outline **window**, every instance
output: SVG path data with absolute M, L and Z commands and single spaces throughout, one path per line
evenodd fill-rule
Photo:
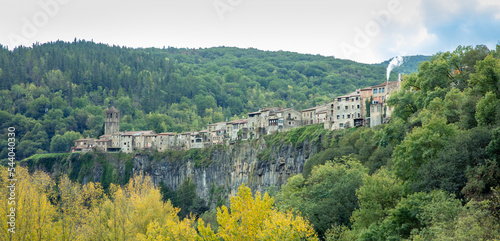
M 357 109 L 360 109 L 360 105 L 357 105 Z
M 349 97 L 344 98 L 347 100 L 345 101 L 349 101 Z
M 377 89 L 373 89 L 373 94 L 377 94 Z
M 339 123 L 339 127 L 343 127 L 343 123 Z
M 382 93 L 385 93 L 385 87 L 382 88 Z
M 331 104 L 331 108 L 333 109 L 334 108 L 334 104 Z
M 358 118 L 360 118 L 361 117 L 359 112 L 358 114 Z
M 350 114 L 348 114 L 347 117 L 348 120 L 350 118 Z
M 377 106 L 377 111 L 380 112 L 381 110 L 380 106 Z
M 356 97 L 356 100 L 359 100 L 359 97 Z
M 382 93 L 381 88 L 379 88 L 379 93 Z
M 345 110 L 348 110 L 348 106 L 345 106 Z
M 337 110 L 340 110 L 340 106 L 337 106 Z
M 342 116 L 343 120 L 345 117 L 343 114 Z
M 354 105 L 352 105 L 352 109 L 354 109 Z
M 338 98 L 339 103 L 341 100 L 341 98 Z
M 340 115 L 337 115 L 337 119 L 340 119 Z

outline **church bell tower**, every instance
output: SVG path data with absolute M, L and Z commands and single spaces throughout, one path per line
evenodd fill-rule
M 110 135 L 114 133 L 118 133 L 119 131 L 120 112 L 113 106 L 112 107 L 106 110 L 105 113 L 106 117 L 105 118 L 105 135 Z

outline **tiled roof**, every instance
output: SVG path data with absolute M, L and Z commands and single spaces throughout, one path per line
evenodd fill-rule
M 130 131 L 122 133 L 121 135 L 127 136 L 131 136 L 146 135 L 150 135 L 155 134 L 154 131 L 150 130 L 146 131 Z
M 160 133 L 156 135 L 167 136 L 172 135 L 176 135 L 176 133 L 172 132 L 162 132 L 164 133 Z
M 240 120 L 236 120 L 228 122 L 226 123 L 228 124 L 239 124 L 246 123 L 249 121 L 246 119 L 238 119 Z
M 257 111 L 255 112 L 247 113 L 248 115 L 255 114 L 260 114 L 261 112 L 262 111 Z
M 80 139 L 74 140 L 79 142 L 86 141 L 95 141 L 95 139 L 93 138 L 88 138 L 84 139 Z
M 315 107 L 310 108 L 302 110 L 301 111 L 301 112 L 310 111 L 316 110 L 322 108 L 326 106 L 317 106 Z
M 337 97 L 334 98 L 342 98 L 355 96 L 359 96 L 360 94 L 355 91 L 356 92 L 349 93 L 349 94 Z

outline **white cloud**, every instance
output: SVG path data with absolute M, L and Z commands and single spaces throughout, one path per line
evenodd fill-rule
M 376 55 L 380 56 L 379 63 L 382 60 L 386 60 L 392 57 L 400 55 L 422 54 L 421 49 L 426 48 L 430 45 L 435 44 L 438 40 L 438 36 L 435 34 L 430 32 L 426 25 L 423 15 L 422 1 L 401 2 L 401 13 L 392 15 L 392 17 L 390 25 L 383 29 L 381 35 L 377 40 L 373 48 L 377 53 Z
M 500 1 L 496 0 L 477 0 L 478 2 L 478 7 L 477 5 L 478 10 L 488 10 L 495 9 L 497 13 L 495 14 L 495 18 L 498 19 L 500 19 Z

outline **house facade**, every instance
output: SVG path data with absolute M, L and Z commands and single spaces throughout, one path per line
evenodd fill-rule
M 333 130 L 353 127 L 362 126 L 363 124 L 364 115 L 361 110 L 361 95 L 359 90 L 346 95 L 335 98 L 327 104 L 326 116 L 325 119 L 324 126 L 326 129 Z
M 72 148 L 71 152 L 87 152 L 95 148 L 95 139 L 93 138 L 87 138 L 85 139 L 81 139 L 75 140 L 75 146 L 73 147 Z

